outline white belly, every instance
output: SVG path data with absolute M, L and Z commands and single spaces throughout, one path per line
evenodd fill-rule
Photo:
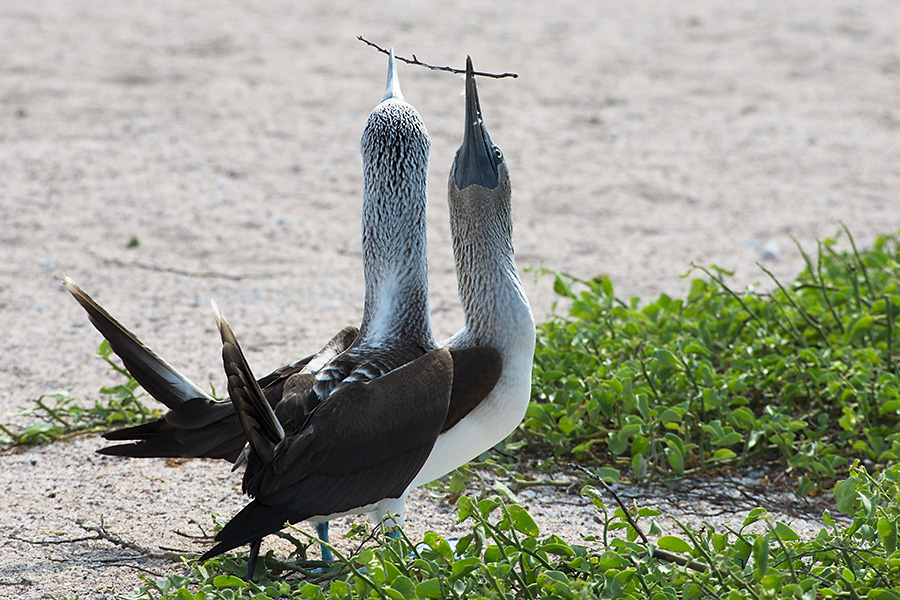
M 439 436 L 432 451 L 423 467 L 410 485 L 409 490 L 443 476 L 496 445 L 511 433 L 524 417 L 530 399 L 531 381 L 531 356 L 525 365 L 504 365 L 503 373 L 496 386 L 484 401 L 452 428 Z

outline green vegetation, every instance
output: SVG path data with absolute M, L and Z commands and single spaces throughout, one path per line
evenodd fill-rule
M 900 554 L 896 542 L 900 511 L 900 393 L 897 319 L 900 302 L 900 236 L 880 236 L 870 251 L 858 252 L 848 231 L 845 251 L 832 238 L 819 243 L 815 257 L 803 252 L 806 270 L 788 285 L 771 278 L 774 292 L 737 291 L 728 286 L 724 269 L 696 267 L 686 300 L 663 295 L 650 304 L 618 300 L 608 277 L 585 281 L 556 273 L 553 285 L 568 310 L 539 327 L 532 402 L 524 423 L 502 448 L 541 459 L 540 466 L 570 460 L 591 468 L 581 494 L 598 510 L 597 534 L 576 544 L 539 530 L 527 510 L 516 504 L 511 489 L 532 485 L 570 485 L 567 481 L 525 479 L 507 456 L 475 464 L 501 475 L 491 480 L 470 465 L 454 473 L 435 491 L 458 497 L 457 516 L 469 529 L 454 546 L 433 532 L 417 544 L 404 537 L 393 541 L 359 527 L 351 533 L 364 545 L 353 556 L 341 556 L 326 573 L 310 572 L 304 550 L 315 541 L 301 529 L 289 532 L 297 551 L 284 561 L 270 554 L 261 559 L 253 582 L 244 581 L 244 554 L 227 554 L 201 564 L 184 558 L 185 574 L 146 582 L 133 597 L 172 600 L 303 598 L 639 598 L 664 599 L 859 598 L 900 600 Z M 638 482 L 696 475 L 724 466 L 742 468 L 774 465 L 791 469 L 799 495 L 830 490 L 842 520 L 824 512 L 821 532 L 809 541 L 759 508 L 751 511 L 738 529 L 704 522 L 702 527 L 679 523 L 676 531 L 660 531 L 656 509 L 623 503 L 605 481 L 625 477 Z M 3 430 L 14 443 L 39 443 L 79 432 L 156 417 L 134 396 L 134 381 L 101 391 L 109 397 L 91 409 L 79 409 L 68 396 L 59 396 L 51 408 L 43 396 L 31 412 L 42 420 L 22 431 Z M 117 370 L 107 347 L 98 353 Z
M 606 276 L 587 282 L 556 274 L 554 290 L 572 303 L 568 316 L 541 325 L 536 354 L 532 404 L 519 434 L 534 448 L 547 447 L 556 454 L 572 456 L 582 464 L 630 467 L 635 481 L 692 473 L 727 464 L 742 467 L 782 462 L 800 474 L 798 492 L 803 496 L 818 486 L 830 487 L 837 477 L 844 475 L 853 456 L 878 464 L 890 464 L 900 457 L 900 379 L 898 375 L 900 329 L 896 325 L 900 303 L 900 249 L 897 236 L 881 236 L 870 252 L 838 251 L 834 240 L 823 241 L 815 259 L 803 252 L 807 269 L 787 287 L 773 278 L 774 293 L 736 292 L 727 286 L 722 269 L 697 268 L 708 277 L 693 280 L 686 301 L 664 295 L 644 306 L 618 300 Z
M 29 445 L 45 443 L 87 433 L 101 432 L 112 428 L 138 424 L 159 417 L 162 413 L 148 409 L 139 399 L 147 394 L 134 394 L 139 385 L 116 360 L 108 343 L 105 339 L 100 345 L 96 356 L 106 362 L 112 370 L 122 375 L 125 379 L 124 383 L 99 389 L 102 400 L 95 402 L 93 407 L 85 408 L 66 392 L 52 392 L 43 395 L 33 401 L 35 406 L 11 416 L 27 416 L 35 418 L 29 425 L 21 429 L 8 425 L 0 424 L 0 444 L 17 445 Z
M 496 499 L 473 500 L 463 496 L 457 504 L 459 519 L 471 528 L 454 546 L 431 532 L 418 547 L 405 538 L 394 540 L 383 538 L 354 557 L 339 556 L 333 570 L 306 580 L 276 577 L 291 565 L 262 559 L 253 582 L 242 580 L 245 563 L 226 556 L 202 563 L 188 562 L 189 576 L 173 575 L 158 581 L 148 581 L 132 598 L 184 600 L 231 600 L 380 598 L 384 599 L 449 598 L 671 599 L 724 598 L 730 600 L 772 598 L 865 598 L 887 600 L 900 599 L 900 551 L 897 547 L 897 530 L 900 517 L 900 467 L 895 465 L 876 477 L 854 464 L 849 478 L 838 486 L 840 508 L 854 516 L 850 526 L 840 527 L 825 513 L 825 526 L 813 540 L 802 542 L 790 527 L 769 517 L 763 509 L 752 510 L 739 529 L 717 529 L 708 523 L 700 530 L 684 524 L 676 534 L 662 535 L 651 541 L 643 529 L 656 536 L 660 533 L 650 519 L 659 512 L 648 508 L 609 507 L 596 487 L 585 486 L 583 494 L 592 500 L 602 516 L 601 534 L 580 544 L 570 544 L 553 535 L 542 537 L 530 515 L 519 505 L 506 505 Z M 763 533 L 747 532 L 749 526 L 758 522 L 764 525 Z

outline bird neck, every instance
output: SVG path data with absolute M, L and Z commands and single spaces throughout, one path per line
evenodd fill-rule
M 360 343 L 378 345 L 401 339 L 406 343 L 415 343 L 427 348 L 435 347 L 429 309 L 427 271 L 426 195 L 425 170 L 392 176 L 368 177 L 364 196 L 362 238 L 365 285 L 365 305 L 362 324 L 360 328 Z M 391 182 L 403 181 L 403 185 L 393 188 Z
M 362 247 L 366 290 L 363 319 L 356 345 L 369 348 L 418 345 L 430 349 L 435 348 L 428 303 L 426 218 L 427 193 L 426 188 L 430 141 L 423 122 L 414 108 L 400 98 L 387 98 L 370 113 L 361 141 L 364 183 L 362 231 Z
M 515 342 L 534 344 L 534 321 L 514 259 L 512 236 L 512 222 L 508 188 L 499 194 L 474 186 L 462 193 L 455 189 L 455 183 L 451 180 L 451 200 L 450 204 L 451 226 L 460 300 L 465 314 L 466 332 L 470 342 L 490 345 L 501 349 Z

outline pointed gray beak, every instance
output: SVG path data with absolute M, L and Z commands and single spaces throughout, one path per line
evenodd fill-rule
M 389 56 L 387 82 L 384 96 L 382 100 L 383 101 L 393 98 L 400 99 L 404 99 L 403 95 L 400 88 L 399 78 L 397 74 L 397 70 L 396 61 L 394 55 L 393 48 L 391 48 Z
M 457 153 L 455 161 L 455 184 L 460 191 L 471 185 L 476 184 L 488 189 L 496 188 L 498 184 L 498 164 L 500 159 L 495 153 L 495 148 L 483 122 L 471 58 L 467 56 L 466 79 L 466 119 L 463 142 Z

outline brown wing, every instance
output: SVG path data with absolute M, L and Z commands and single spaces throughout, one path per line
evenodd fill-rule
M 387 498 L 395 498 L 401 495 L 425 462 L 446 418 L 453 378 L 453 359 L 446 349 L 436 349 L 388 374 L 366 383 L 356 382 L 344 385 L 314 411 L 300 430 L 289 434 L 276 452 L 274 459 L 255 474 L 249 486 L 256 498 L 227 524 L 217 536 L 219 544 L 202 556 L 208 558 L 281 529 L 286 521 L 297 522 L 313 517 L 352 511 Z
M 149 394 L 168 407 L 172 408 L 190 399 L 198 398 L 213 399 L 136 337 L 133 333 L 122 325 L 71 279 L 63 275 L 65 287 L 87 313 L 90 321 L 107 340 L 113 350 L 121 359 L 129 372 Z
M 269 462 L 274 455 L 276 446 L 281 443 L 285 436 L 283 429 L 275 414 L 273 409 L 253 375 L 234 333 L 214 302 L 213 307 L 217 324 L 223 344 L 222 352 L 228 392 L 248 442 L 263 462 Z
M 501 353 L 493 348 L 485 346 L 456 349 L 450 351 L 453 361 L 454 376 L 449 410 L 441 432 L 445 432 L 454 426 L 484 400 L 495 386 L 502 372 L 503 363 Z

